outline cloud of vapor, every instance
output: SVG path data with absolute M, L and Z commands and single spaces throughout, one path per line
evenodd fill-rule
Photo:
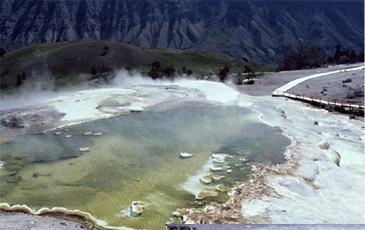
M 216 95 L 219 91 L 223 89 L 226 91 L 234 91 L 221 84 L 216 82 L 200 81 L 194 78 L 190 79 L 185 75 L 175 77 L 173 81 L 169 79 L 158 79 L 154 80 L 147 76 L 143 76 L 140 72 L 130 72 L 122 68 L 121 70 L 117 71 L 114 78 L 107 84 L 90 85 L 90 83 L 86 81 L 84 83 L 55 90 L 54 87 L 54 77 L 52 77 L 50 73 L 42 73 L 42 74 L 34 72 L 30 78 L 20 87 L 15 89 L 12 94 L 0 94 L 0 111 L 17 108 L 21 108 L 36 105 L 45 101 L 62 96 L 75 93 L 77 91 L 94 89 L 111 88 L 119 87 L 126 88 L 139 85 L 177 85 L 183 87 L 196 88 L 202 91 L 208 95 Z M 222 98 L 215 97 L 215 100 L 222 100 L 223 96 L 219 96 Z
M 166 79 L 160 79 L 154 80 L 148 77 L 143 76 L 139 73 L 130 73 L 125 70 L 120 70 L 116 75 L 111 87 L 129 87 L 139 85 L 176 85 L 182 87 L 198 89 L 205 94 L 208 100 L 237 105 L 238 101 L 237 103 L 239 93 L 230 87 L 226 85 L 219 82 L 215 82 L 202 80 L 190 79 L 185 75 L 181 76 L 176 76 L 173 81 Z
M 13 89 L 11 93 L 0 93 L 0 110 L 5 110 L 25 107 L 37 104 L 45 99 L 57 97 L 59 94 L 58 92 L 52 91 L 51 86 L 52 88 L 54 80 L 52 76 L 48 73 L 43 73 L 33 72 L 31 75 L 20 87 Z
M 175 77 L 173 81 L 166 79 L 158 79 L 154 80 L 151 78 L 147 76 L 143 76 L 141 73 L 137 72 L 128 72 L 128 71 L 123 69 L 119 71 L 118 71 L 115 78 L 113 79 L 111 87 L 130 87 L 138 85 L 160 85 L 175 84 L 182 80 L 183 76 L 179 76 Z

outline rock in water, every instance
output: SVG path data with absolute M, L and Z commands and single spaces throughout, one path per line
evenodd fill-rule
M 243 158 L 239 158 L 240 161 L 245 162 L 247 161 L 247 159 L 242 157 Z
M 200 200 L 206 199 L 205 198 L 210 196 L 211 197 L 215 197 L 219 195 L 217 192 L 211 191 L 202 191 L 198 193 L 195 197 L 195 199 L 199 201 Z
M 144 210 L 144 203 L 141 201 L 133 201 L 131 206 L 130 209 L 130 215 L 134 217 L 137 217 L 141 215 Z
M 216 190 L 222 192 L 227 192 L 231 190 L 227 188 L 222 184 L 220 184 L 216 186 Z
M 193 157 L 193 154 L 189 153 L 180 153 L 180 158 L 184 159 Z
M 90 151 L 88 150 L 91 148 L 87 147 L 83 147 L 79 148 L 79 151 L 84 152 Z
M 221 165 L 226 163 L 227 162 L 223 159 L 219 158 L 215 158 L 214 160 L 213 158 L 213 163 L 216 164 L 217 164 Z
M 221 167 L 219 167 L 215 165 L 214 165 L 209 168 L 210 170 L 210 171 L 214 172 L 218 171 L 222 171 L 224 169 Z
M 217 182 L 220 181 L 220 180 L 225 178 L 225 176 L 216 175 L 212 175 L 211 178 L 213 182 Z
M 92 135 L 92 132 L 90 131 L 86 131 L 86 133 L 85 131 L 83 135 L 88 136 Z
M 207 175 L 209 176 L 203 176 L 200 178 L 200 182 L 204 184 L 208 184 L 212 183 L 212 179 L 211 176 Z
M 212 153 L 213 163 L 216 164 L 224 164 L 226 163 L 225 159 L 230 155 L 226 154 L 214 153 L 213 155 Z
M 223 159 L 228 156 L 228 154 L 220 153 L 213 153 L 212 156 L 213 159 L 218 158 Z

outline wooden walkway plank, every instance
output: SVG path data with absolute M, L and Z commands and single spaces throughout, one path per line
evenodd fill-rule
M 364 111 L 364 101 L 362 100 L 345 99 L 331 98 L 330 97 L 322 98 L 320 95 L 304 94 L 301 96 L 297 95 L 299 94 L 294 94 L 286 92 L 284 92 L 276 91 L 272 93 L 272 96 L 276 97 L 280 96 L 285 97 L 292 99 L 299 100 L 311 103 L 317 103 L 321 105 L 328 105 L 341 108 L 350 110 L 357 109 L 360 111 Z M 322 99 L 326 99 L 327 100 L 322 100 Z

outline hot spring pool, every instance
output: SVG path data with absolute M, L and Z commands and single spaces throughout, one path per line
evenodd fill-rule
M 195 194 L 184 189 L 182 185 L 195 176 L 208 164 L 212 164 L 211 157 L 213 153 L 229 154 L 224 165 L 215 165 L 224 169 L 222 171 L 206 172 L 206 174 L 226 176 L 219 181 L 204 185 L 197 179 L 194 189 L 214 190 L 216 185 L 222 184 L 229 188 L 250 178 L 250 163 L 257 162 L 268 164 L 276 164 L 285 161 L 283 153 L 291 141 L 282 135 L 280 128 L 267 126 L 252 119 L 254 112 L 248 109 L 234 106 L 221 106 L 203 103 L 187 103 L 179 105 L 149 109 L 145 112 L 122 115 L 110 118 L 92 121 L 36 135 L 26 135 L 0 139 L 0 161 L 4 162 L 0 171 L 0 203 L 8 203 L 9 205 L 24 204 L 33 209 L 37 210 L 43 207 L 63 207 L 70 210 L 78 210 L 89 213 L 96 219 L 109 226 L 137 228 L 162 229 L 166 222 L 179 223 L 179 219 L 172 217 L 172 212 L 180 208 L 200 208 L 213 201 L 220 203 L 228 200 L 227 192 L 218 192 L 219 196 L 207 198 L 201 201 L 195 200 Z M 141 216 L 133 217 L 128 214 L 132 201 L 143 201 L 145 209 Z M 195 154 L 192 158 L 183 159 L 178 155 L 183 152 Z

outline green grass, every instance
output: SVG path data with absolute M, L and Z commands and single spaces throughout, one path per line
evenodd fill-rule
M 150 71 L 151 65 L 154 61 L 159 61 L 162 67 L 174 67 L 177 75 L 183 66 L 192 70 L 194 76 L 198 77 L 202 75 L 217 74 L 226 65 L 230 68 L 230 72 L 243 72 L 245 64 L 251 67 L 257 72 L 266 72 L 272 70 L 253 67 L 250 63 L 245 62 L 241 59 L 231 57 L 227 55 L 219 53 L 188 51 L 165 49 L 156 49 L 140 48 L 117 42 L 103 41 L 77 41 L 75 42 L 63 42 L 48 44 L 38 44 L 22 48 L 6 54 L 0 61 L 0 87 L 3 92 L 12 92 L 17 85 L 17 76 L 21 76 L 25 73 L 25 79 L 22 80 L 22 85 L 26 82 L 44 82 L 45 75 L 48 79 L 48 83 L 51 78 L 55 89 L 65 87 L 69 85 L 77 85 L 86 82 L 88 78 L 92 77 L 91 71 L 93 67 L 97 69 L 104 66 L 116 71 L 123 68 L 129 67 L 133 70 L 138 71 L 145 75 Z M 107 51 L 103 47 L 108 47 Z

